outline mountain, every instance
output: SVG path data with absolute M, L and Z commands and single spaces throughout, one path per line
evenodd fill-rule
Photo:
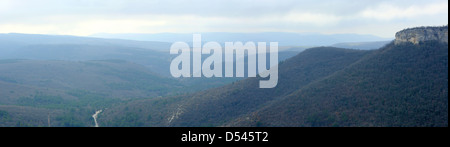
M 440 27 L 425 27 L 411 28 L 405 29 L 397 33 L 396 32 L 396 37 L 395 44 L 401 44 L 407 42 L 413 43 L 414 44 L 418 44 L 422 42 L 429 41 L 437 41 L 445 43 L 448 43 L 448 25 Z
M 164 51 L 168 52 L 168 47 L 169 49 L 172 43 L 152 41 L 139 41 L 120 39 L 107 39 L 91 37 L 85 37 L 62 35 L 50 35 L 32 34 L 28 34 L 11 33 L 7 34 L 0 34 L 0 44 L 4 47 L 15 48 L 38 44 L 43 45 L 69 44 L 82 44 L 86 45 L 107 46 L 130 47 L 155 50 Z
M 106 110 L 99 120 L 106 126 L 278 126 L 378 126 L 448 126 L 448 43 L 438 40 L 425 40 L 415 44 L 409 42 L 397 43 L 392 42 L 379 50 L 367 51 L 353 50 L 325 47 L 309 49 L 279 64 L 279 85 L 273 89 L 258 89 L 259 78 L 250 78 L 222 87 L 204 91 L 193 94 L 147 100 L 135 101 Z
M 0 126 L 47 126 L 47 113 L 53 122 L 51 126 L 91 126 L 92 119 L 90 117 L 96 110 L 111 106 L 115 104 L 137 99 L 146 99 L 166 96 L 189 92 L 189 87 L 175 79 L 162 77 L 150 71 L 144 66 L 125 61 L 119 60 L 85 61 L 33 60 L 14 60 L 0 60 L 0 119 Z
M 395 40 L 376 50 L 359 50 L 330 47 L 319 47 L 307 49 L 301 53 L 302 47 L 287 47 L 280 53 L 279 78 L 277 87 L 270 89 L 259 89 L 260 78 L 234 79 L 218 78 L 180 79 L 168 78 L 154 71 L 153 67 L 170 63 L 170 56 L 165 56 L 167 52 L 144 48 L 96 43 L 65 42 L 53 44 L 44 40 L 33 42 L 19 47 L 8 35 L 9 40 L 2 42 L 0 56 L 8 55 L 0 60 L 0 126 L 95 126 L 91 115 L 100 110 L 104 111 L 98 115 L 99 126 L 122 126 L 127 127 L 150 126 L 247 126 L 255 127 L 264 126 L 274 127 L 285 126 L 291 127 L 300 126 L 324 127 L 333 126 L 433 126 L 442 127 L 448 126 L 448 40 L 443 39 L 448 33 L 448 26 L 442 27 L 424 27 L 408 29 L 398 32 Z M 149 64 L 144 64 L 139 60 L 146 61 L 147 57 L 151 57 Z M 20 55 L 23 59 L 11 58 Z M 225 83 L 231 84 L 216 87 Z
M 0 126 L 48 126 L 48 116 L 52 122 L 50 126 L 92 126 L 92 120 L 91 115 L 98 110 L 140 99 L 150 99 L 193 92 L 224 85 L 243 78 L 194 78 L 176 79 L 170 77 L 169 69 L 170 61 L 173 56 L 164 51 L 106 43 L 101 41 L 111 41 L 113 40 L 67 36 L 36 35 L 18 34 L 8 34 L 3 36 L 3 42 L 0 46 Z M 293 56 L 299 52 L 286 51 L 279 53 L 279 61 L 284 60 Z
M 0 34 L 0 59 L 24 59 L 47 60 L 81 61 L 98 60 L 109 60 L 113 59 L 118 60 L 123 60 L 143 65 L 158 74 L 164 76 L 169 77 L 171 72 L 166 68 L 170 66 L 170 60 L 173 56 L 168 53 L 171 43 L 157 42 L 151 42 L 111 39 L 106 39 L 87 37 L 52 35 L 20 34 Z
M 22 86 L 51 89 L 63 90 L 67 91 L 72 90 L 95 91 L 98 93 L 108 94 L 109 97 L 154 97 L 168 95 L 164 88 L 169 90 L 180 85 L 177 80 L 162 77 L 150 71 L 143 66 L 129 62 L 118 60 L 90 61 L 77 62 L 67 61 L 49 61 L 27 60 L 0 60 L 0 83 Z M 14 86 L 5 86 L 2 90 L 9 89 L 14 90 L 16 94 L 24 94 L 25 88 L 10 88 Z M 2 99 L 6 98 L 11 101 L 7 94 L 2 94 Z
M 171 60 L 177 56 L 169 53 L 171 43 L 148 41 L 139 41 L 115 39 L 107 39 L 88 37 L 52 35 L 22 34 L 16 34 L 0 34 L 0 59 L 20 59 L 43 60 L 85 61 L 96 60 L 124 60 L 142 65 L 148 68 L 152 71 L 162 76 L 171 77 L 170 70 L 170 66 Z M 280 61 L 284 60 L 295 55 L 291 52 L 300 52 L 304 50 L 304 47 L 280 47 Z M 203 60 L 207 57 L 205 54 Z
M 255 42 L 279 42 L 279 46 L 327 46 L 338 43 L 347 42 L 354 42 L 381 41 L 392 40 L 388 38 L 383 38 L 371 35 L 347 34 L 335 34 L 329 35 L 314 33 L 290 33 L 276 32 L 254 33 L 231 33 L 215 32 L 213 33 L 200 33 L 202 36 L 202 41 L 205 42 L 213 41 L 221 43 L 228 42 L 235 42 L 237 41 L 246 42 L 250 41 Z M 97 34 L 91 35 L 94 37 L 109 38 L 126 39 L 146 41 L 176 42 L 180 41 L 185 42 L 192 42 L 192 34 L 172 33 L 146 34 L 108 34 Z
M 347 69 L 309 85 L 292 93 L 282 100 L 260 109 L 247 116 L 238 118 L 226 125 L 235 126 L 257 125 L 266 126 L 448 126 L 448 45 L 441 44 L 434 42 L 429 42 L 418 46 L 410 45 L 404 45 L 396 46 L 392 44 L 378 51 L 373 55 L 367 57 Z
M 329 75 L 350 65 L 371 51 L 361 51 L 324 47 L 322 48 L 316 48 L 307 50 L 294 57 L 282 62 L 279 68 L 279 83 L 277 87 L 273 89 L 260 89 L 258 86 L 260 79 L 253 78 L 237 82 L 227 86 L 196 93 L 192 95 L 180 96 L 165 99 L 140 101 L 105 111 L 102 118 L 99 120 L 114 126 L 119 122 L 124 122 L 124 117 L 131 115 L 140 116 L 136 121 L 144 126 L 217 126 L 221 125 L 225 122 L 233 119 L 237 116 L 253 111 L 264 105 L 280 98 L 314 81 Z M 169 118 L 178 111 L 183 112 L 177 118 L 169 122 Z M 141 115 L 152 115 L 152 121 L 145 121 L 146 117 Z M 137 122 L 128 122 L 132 124 Z M 126 126 L 127 123 L 121 123 Z

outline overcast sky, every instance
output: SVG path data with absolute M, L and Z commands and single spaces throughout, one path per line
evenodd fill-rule
M 294 32 L 303 33 L 307 32 L 329 34 L 346 33 L 369 34 L 392 38 L 396 32 L 407 27 L 435 25 L 448 25 L 448 0 L 442 0 L 0 0 L 0 33 L 14 33 L 52 34 L 85 36 L 98 33 L 160 33 L 164 32 L 183 33 L 218 32 Z

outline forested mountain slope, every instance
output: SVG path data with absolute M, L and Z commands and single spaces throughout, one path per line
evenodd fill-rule
M 208 90 L 189 95 L 133 102 L 107 110 L 101 120 L 108 126 L 448 126 L 448 44 L 435 41 L 428 41 L 417 45 L 406 43 L 396 45 L 392 43 L 381 49 L 373 51 L 362 51 L 333 48 L 316 48 L 310 49 L 280 64 L 280 79 L 277 87 L 272 89 L 258 89 L 259 78 L 252 78 L 244 80 L 222 87 Z
M 448 126 L 448 44 L 431 41 L 415 45 L 408 43 L 397 45 L 391 44 L 343 70 L 336 73 L 331 76 L 310 84 L 274 103 L 230 122 L 229 126 Z
M 152 125 L 163 126 L 219 126 L 240 116 L 256 110 L 295 91 L 312 82 L 323 78 L 345 68 L 371 52 L 372 51 L 363 51 L 324 47 L 307 50 L 294 57 L 279 64 L 279 76 L 278 87 L 271 89 L 259 89 L 259 78 L 251 78 L 244 80 L 222 87 L 208 90 L 189 95 L 157 100 L 148 100 L 131 103 L 125 106 L 119 107 L 104 112 L 104 121 L 111 122 L 120 122 L 138 124 L 145 126 Z M 137 117 L 131 121 L 124 118 L 132 115 Z M 152 117 L 153 119 L 147 121 L 148 115 L 158 115 L 158 117 Z M 119 123 L 111 123 L 113 126 Z

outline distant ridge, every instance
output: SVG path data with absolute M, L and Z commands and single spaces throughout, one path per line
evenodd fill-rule
M 352 49 L 369 50 L 378 49 L 382 47 L 383 47 L 393 41 L 377 41 L 375 42 L 354 42 L 340 43 L 331 45 L 332 47 L 345 48 Z
M 279 82 L 276 88 L 266 90 L 255 88 L 258 83 L 259 78 L 250 78 L 221 87 L 191 94 L 165 98 L 133 102 L 106 110 L 101 121 L 105 122 L 105 126 L 155 126 L 195 126 L 278 127 L 403 127 L 443 127 L 448 126 L 448 44 L 435 40 L 431 40 L 415 45 L 410 43 L 396 45 L 392 42 L 377 50 L 355 50 L 327 47 L 311 48 L 279 64 Z M 131 114 L 137 117 L 131 120 L 127 118 Z M 151 115 L 151 120 L 145 119 Z
M 316 33 L 297 33 L 275 32 L 251 33 L 233 33 L 215 32 L 210 33 L 196 33 L 198 34 L 202 34 L 202 41 L 208 42 L 209 41 L 213 41 L 222 43 L 224 42 L 237 41 L 246 42 L 250 41 L 257 42 L 279 42 L 279 46 L 329 46 L 333 44 L 345 42 L 362 42 L 385 41 L 392 40 L 392 38 L 384 38 L 372 35 L 348 34 L 334 34 L 328 35 Z M 110 38 L 128 39 L 146 41 L 178 42 L 179 41 L 188 42 L 192 42 L 192 33 L 168 33 L 146 34 L 105 34 L 96 34 L 92 35 L 93 37 Z
M 34 34 L 30 34 L 12 33 L 4 34 L 0 33 L 0 49 L 5 46 L 16 48 L 30 45 L 34 45 L 38 44 L 43 45 L 66 44 L 70 44 L 93 45 L 112 46 L 131 47 L 156 50 L 161 51 L 167 51 L 170 47 L 171 43 L 152 41 L 140 41 L 121 39 L 107 39 L 95 37 L 72 36 L 68 35 L 54 35 Z

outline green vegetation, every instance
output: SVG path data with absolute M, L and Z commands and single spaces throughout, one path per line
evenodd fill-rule
M 17 105 L 29 106 L 38 107 L 47 107 L 51 108 L 56 107 L 65 107 L 59 105 L 67 105 L 67 102 L 69 102 L 65 100 L 60 97 L 56 96 L 50 96 L 38 94 L 31 98 L 27 98 L 23 97 L 18 99 L 17 101 Z
M 26 60 L 1 60 L 4 61 L 0 65 L 0 105 L 8 106 L 1 110 L 8 113 L 9 119 L 4 119 L 0 120 L 0 126 L 48 126 L 48 115 L 51 117 L 51 126 L 69 126 L 73 127 L 84 126 L 93 126 L 93 121 L 92 116 L 97 110 L 120 106 L 130 102 L 146 99 L 152 99 L 183 94 L 225 84 L 220 82 L 215 83 L 182 81 L 170 78 L 162 77 L 150 71 L 144 66 L 121 60 L 113 60 L 79 61 L 75 62 L 69 61 L 48 61 Z M 128 126 L 137 125 L 143 126 L 145 124 L 138 122 L 127 123 L 130 120 L 136 120 L 129 117 L 136 115 L 131 115 L 124 118 L 118 125 Z M 138 114 L 145 115 L 144 120 L 157 120 L 163 116 L 157 115 Z M 59 115 L 53 114 L 47 114 L 56 111 Z M 40 109 L 36 112 L 34 109 Z M 17 113 L 10 113 L 13 111 Z
M 138 127 L 145 126 L 250 126 L 254 127 L 275 126 L 317 126 L 334 127 L 357 126 L 448 126 L 448 44 L 431 41 L 415 45 L 406 43 L 398 45 L 390 44 L 378 50 L 365 51 L 326 47 L 309 49 L 279 64 L 279 85 L 272 89 L 258 89 L 260 78 L 250 78 L 238 81 L 234 79 L 218 80 L 213 79 L 179 80 L 159 76 L 144 66 L 120 60 L 92 61 L 46 61 L 24 60 L 0 60 L 0 127 L 9 126 L 26 127 L 33 126 L 42 127 L 51 126 L 82 127 L 95 126 L 91 115 L 99 110 L 103 110 L 98 119 L 100 126 Z M 232 84 L 220 87 L 217 86 L 228 82 Z M 136 54 L 140 54 L 140 50 L 135 50 Z
M 9 117 L 9 113 L 6 111 L 4 111 L 0 110 L 0 119 L 8 119 Z
M 326 47 L 310 49 L 280 64 L 280 74 L 279 85 L 273 89 L 257 89 L 259 78 L 252 78 L 236 82 L 226 86 L 186 95 L 155 100 L 144 100 L 136 102 L 131 102 L 105 111 L 102 121 L 109 122 L 106 126 L 127 126 L 137 124 L 147 126 L 286 126 L 326 126 L 332 127 L 355 126 L 448 126 L 448 44 L 431 41 L 418 45 L 408 44 L 396 45 L 392 43 L 378 50 L 370 51 L 360 51 Z M 150 114 L 152 119 L 146 119 Z M 135 115 L 139 116 L 136 120 Z
M 60 126 L 69 127 L 82 127 L 86 126 L 80 119 L 76 118 L 75 114 L 71 113 L 73 114 L 65 114 L 61 116 L 57 116 L 55 120 L 60 123 Z
M 330 76 L 313 83 L 292 93 L 281 100 L 273 103 L 266 107 L 255 111 L 250 120 L 257 120 L 268 126 L 431 126 L 448 126 L 448 45 L 431 41 L 419 45 L 405 44 L 396 46 L 391 44 L 384 48 L 377 51 L 351 66 Z M 251 121 L 247 121 L 243 118 L 239 118 L 229 125 L 253 125 Z
M 1 110 L 3 119 L 0 120 L 0 126 L 48 126 L 48 111 L 59 111 L 58 115 L 55 114 L 51 115 L 52 126 L 69 126 L 73 127 L 86 126 L 93 126 L 92 115 L 95 111 L 106 108 L 133 100 L 148 99 L 186 92 L 190 90 L 183 89 L 184 85 L 173 79 L 165 78 L 157 75 L 151 72 L 145 67 L 135 64 L 129 62 L 116 60 L 75 62 L 65 61 L 44 61 L 22 60 L 13 60 L 16 62 L 5 62 L 10 60 L 8 60 L 4 60 L 0 66 L 0 90 L 1 94 L 0 101 L 0 105 L 10 106 Z M 40 109 L 37 111 L 31 110 L 31 108 Z
M 117 117 L 114 119 L 115 121 L 107 125 L 117 126 L 126 127 L 143 127 L 145 122 L 141 121 L 141 116 L 135 113 L 133 113 L 129 112 L 131 113 L 126 113 L 126 114 L 120 117 Z
M 156 101 L 152 100 L 136 103 L 128 103 L 129 108 L 137 108 L 125 110 L 126 107 L 117 107 L 112 110 L 105 111 L 105 116 L 122 116 L 127 112 L 136 112 L 139 108 L 146 112 L 142 114 L 163 114 L 164 119 L 154 119 L 145 123 L 160 126 L 219 126 L 233 119 L 237 116 L 253 111 L 266 104 L 283 97 L 287 93 L 292 92 L 309 83 L 346 67 L 357 61 L 361 58 L 370 53 L 370 51 L 362 51 L 333 48 L 314 48 L 306 51 L 292 58 L 287 60 L 280 65 L 279 76 L 279 85 L 273 89 L 259 89 L 259 79 L 252 78 L 234 83 L 220 88 L 216 88 L 194 94 L 163 99 Z M 176 119 L 169 123 L 168 120 L 180 107 L 183 113 Z M 107 117 L 107 121 L 114 122 L 120 122 L 119 118 Z M 121 124 L 111 124 L 111 126 L 116 126 Z M 140 105 L 145 102 L 147 105 Z

